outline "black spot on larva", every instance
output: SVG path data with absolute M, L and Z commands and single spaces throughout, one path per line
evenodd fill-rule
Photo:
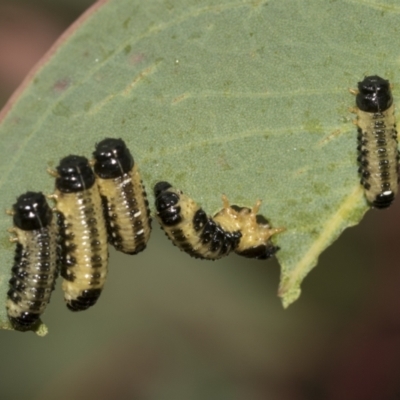
M 184 233 L 181 229 L 177 229 L 172 232 L 174 233 L 172 233 L 175 240 L 175 242 L 182 242 L 183 245 L 184 241 L 185 243 L 187 239 Z
M 208 218 L 205 212 L 201 209 L 197 210 L 193 218 L 193 226 L 195 230 L 195 231 L 199 231 L 204 227 L 208 220 Z
M 130 255 L 135 255 L 145 250 L 147 246 L 145 245 L 147 244 L 137 244 L 136 242 L 136 250 L 130 252 L 126 251 L 123 252 Z
M 34 326 L 39 320 L 40 315 L 39 313 L 29 312 L 23 312 L 17 317 L 9 317 L 9 319 L 13 327 L 18 330 L 23 331 L 32 329 Z
M 89 289 L 81 292 L 81 295 L 74 299 L 67 302 L 67 307 L 72 311 L 82 311 L 87 309 L 94 305 L 97 301 L 101 293 L 101 289 Z
M 50 300 L 51 293 L 54 289 L 56 279 L 58 274 L 57 261 L 57 225 L 43 193 L 27 192 L 19 197 L 13 207 L 14 232 L 16 236 L 17 242 L 14 259 L 14 264 L 11 270 L 12 275 L 9 281 L 8 299 L 6 304 L 8 317 L 15 329 L 24 331 L 34 327 Z
M 67 193 L 75 193 L 89 189 L 95 184 L 95 177 L 92 168 L 90 167 L 88 159 L 84 157 L 75 155 L 70 155 L 61 160 L 57 170 L 59 176 L 56 179 L 56 188 L 62 192 Z
M 156 207 L 158 211 L 162 212 L 167 209 L 175 206 L 179 203 L 180 197 L 177 193 L 166 192 L 162 192 L 157 196 L 156 201 Z
M 24 279 L 28 276 L 28 273 L 24 268 L 17 264 L 13 266 L 11 271 L 13 275 L 15 278 L 23 280 Z M 18 243 L 18 246 L 22 246 Z
M 10 286 L 16 291 L 19 292 L 23 292 L 26 288 L 24 282 L 19 279 L 15 277 L 12 277 L 9 281 Z
M 259 225 L 268 225 L 269 223 L 268 219 L 263 216 L 264 215 L 258 214 L 256 216 L 256 223 Z
M 204 227 L 199 236 L 203 244 L 206 244 L 212 241 L 213 237 L 216 232 L 217 227 L 216 223 L 212 220 L 208 219 L 207 223 L 204 226 Z
M 271 244 L 267 245 L 260 245 L 256 247 L 249 248 L 242 251 L 237 251 L 236 253 L 247 258 L 250 258 L 264 260 L 270 258 L 280 249 L 278 246 L 274 246 Z
M 230 207 L 237 212 L 239 212 L 243 210 L 243 209 L 247 209 L 249 208 L 239 206 L 237 205 L 231 205 Z
M 395 196 L 393 192 L 389 190 L 377 195 L 373 203 L 373 206 L 379 209 L 386 208 L 390 206 L 393 201 Z

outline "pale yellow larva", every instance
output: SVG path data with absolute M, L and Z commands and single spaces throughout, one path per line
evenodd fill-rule
M 129 254 L 137 254 L 145 249 L 151 233 L 151 221 L 149 205 L 144 186 L 140 177 L 138 168 L 129 150 L 122 139 L 107 138 L 98 143 L 94 152 L 94 171 L 102 199 L 107 226 L 109 242 L 119 251 Z
M 59 218 L 61 257 L 61 274 L 64 279 L 62 286 L 67 307 L 74 312 L 84 310 L 94 305 L 99 297 L 105 283 L 108 269 L 108 255 L 106 227 L 103 212 L 99 190 L 95 183 L 95 177 L 87 159 L 80 156 L 71 155 L 62 159 L 53 175 L 56 175 L 56 192 L 51 196 L 56 202 L 56 208 Z
M 361 183 L 364 187 L 367 200 L 374 207 L 380 209 L 389 207 L 397 194 L 399 175 L 399 161 L 397 137 L 393 99 L 389 81 L 375 75 L 366 77 L 363 81 L 358 83 L 358 91 L 352 91 L 356 96 L 356 106 L 355 111 L 357 115 L 356 123 L 358 127 L 358 161 L 360 165 Z
M 156 211 L 157 218 L 166 234 L 174 244 L 183 251 L 196 258 L 216 260 L 226 255 L 238 245 L 241 236 L 241 232 L 224 230 L 221 225 L 208 216 L 196 202 L 179 190 L 174 188 L 168 182 L 158 182 L 154 188 Z
M 39 192 L 27 192 L 19 197 L 9 213 L 13 216 L 14 227 L 9 230 L 16 236 L 10 239 L 17 244 L 12 271 L 12 276 L 9 282 L 10 288 L 7 294 L 8 298 L 6 303 L 7 313 L 10 321 L 17 330 L 27 330 L 32 328 L 39 319 L 50 300 L 51 293 L 54 289 L 58 273 L 57 266 L 57 226 L 56 219 L 47 203 L 44 195 Z

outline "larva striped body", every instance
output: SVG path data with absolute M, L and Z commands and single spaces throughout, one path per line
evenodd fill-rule
M 55 193 L 52 197 L 56 200 L 56 207 L 59 217 L 61 244 L 61 274 L 64 279 L 62 286 L 67 306 L 71 311 L 79 311 L 84 310 L 95 304 L 103 289 L 108 269 L 108 259 L 107 236 L 100 195 L 95 182 L 95 177 L 87 159 L 83 157 L 71 155 L 62 159 L 57 169 L 56 188 Z
M 168 182 L 158 182 L 154 188 L 157 217 L 164 231 L 174 244 L 183 251 L 196 258 L 216 260 L 226 255 L 232 250 L 236 248 L 241 237 L 241 233 L 236 231 L 229 232 L 224 230 L 220 225 L 207 215 L 192 199 L 185 195 L 180 190 L 173 188 Z
M 358 132 L 358 161 L 360 165 L 361 183 L 364 187 L 367 200 L 375 207 L 380 209 L 389 207 L 393 201 L 398 191 L 398 161 L 397 134 L 394 113 L 394 106 L 389 81 L 383 79 L 378 76 L 370 76 L 358 83 L 358 92 L 356 98 L 357 109 L 356 107 Z
M 271 228 L 267 220 L 261 215 L 257 213 L 262 202 L 258 200 L 252 209 L 235 205 L 230 206 L 226 196 L 223 196 L 223 209 L 212 218 L 223 227 L 223 229 L 231 231 L 239 231 L 241 235 L 240 241 L 234 250 L 236 254 L 249 258 L 260 259 L 267 259 L 273 256 L 280 248 L 271 243 L 270 238 L 275 234 L 284 231 L 284 228 Z
M 103 204 L 108 233 L 109 242 L 118 250 L 128 254 L 136 254 L 145 249 L 151 230 L 151 222 L 149 205 L 145 189 L 141 180 L 137 165 L 123 140 L 107 138 L 96 145 L 96 149 L 94 153 L 94 169 Z
M 39 319 L 50 300 L 51 293 L 54 289 L 57 276 L 57 225 L 56 220 L 42 193 L 28 192 L 19 197 L 14 205 L 12 211 L 14 227 L 9 230 L 17 236 L 10 240 L 17 243 L 14 265 L 12 269 L 12 277 L 9 282 L 10 287 L 6 304 L 8 316 L 13 326 L 19 330 L 26 330 L 31 328 Z

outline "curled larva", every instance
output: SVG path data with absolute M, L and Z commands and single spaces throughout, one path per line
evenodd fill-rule
M 67 306 L 71 311 L 79 311 L 84 310 L 95 304 L 104 286 L 108 268 L 108 254 L 106 229 L 99 190 L 95 183 L 95 177 L 88 160 L 84 157 L 71 155 L 62 159 L 56 171 L 48 171 L 56 177 L 56 189 L 54 194 L 50 196 L 56 201 L 56 207 L 60 232 L 61 274 L 64 279 L 62 285 Z
M 360 166 L 359 171 L 361 175 L 361 183 L 364 187 L 367 200 L 375 207 L 380 209 L 389 207 L 397 194 L 399 174 L 398 169 L 398 161 L 397 134 L 394 113 L 394 104 L 389 81 L 375 75 L 366 77 L 363 81 L 358 83 L 358 90 L 350 91 L 356 95 L 356 107 L 354 111 L 357 115 L 356 123 L 358 127 L 358 161 Z
M 280 248 L 273 245 L 270 239 L 273 235 L 282 232 L 286 228 L 271 228 L 267 220 L 262 215 L 257 214 L 261 203 L 259 199 L 252 208 L 242 207 L 235 205 L 230 205 L 226 196 L 223 196 L 223 209 L 214 215 L 213 219 L 223 227 L 223 229 L 231 231 L 239 231 L 241 235 L 240 241 L 234 250 L 236 254 L 249 258 L 262 259 L 267 259 L 274 255 Z
M 109 242 L 119 251 L 129 254 L 135 254 L 145 249 L 151 230 L 151 220 L 148 199 L 137 166 L 129 150 L 122 139 L 107 138 L 98 143 L 94 152 L 94 169 L 103 204 L 108 233 Z
M 16 249 L 12 271 L 12 277 L 9 282 L 9 288 L 6 306 L 9 319 L 13 326 L 19 330 L 28 330 L 38 321 L 50 300 L 51 293 L 54 289 L 57 272 L 57 226 L 56 219 L 47 203 L 43 193 L 27 192 L 18 198 L 9 214 L 13 215 L 14 227 L 8 230 L 16 235 L 9 240 L 16 243 Z
M 166 182 L 158 182 L 154 188 L 156 211 L 157 218 L 166 234 L 174 244 L 183 251 L 196 258 L 209 259 L 213 260 L 221 258 L 237 247 L 242 233 L 235 231 L 226 231 L 215 221 L 211 218 L 189 197 Z

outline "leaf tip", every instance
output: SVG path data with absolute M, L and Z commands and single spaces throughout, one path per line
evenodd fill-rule
M 294 269 L 295 273 L 293 271 L 287 272 L 287 267 L 282 266 L 281 277 L 278 292 L 278 297 L 280 297 L 282 304 L 285 309 L 287 308 L 299 298 L 301 294 L 301 290 L 300 286 L 304 278 L 307 273 L 299 273 L 298 263 Z M 317 259 L 311 260 L 311 265 L 308 263 L 306 264 L 310 271 L 317 263 Z
M 294 284 L 289 280 L 291 279 L 286 279 L 282 281 L 278 291 L 278 295 L 281 299 L 283 307 L 286 309 L 300 297 L 301 293 L 300 284 L 299 282 L 295 282 Z

